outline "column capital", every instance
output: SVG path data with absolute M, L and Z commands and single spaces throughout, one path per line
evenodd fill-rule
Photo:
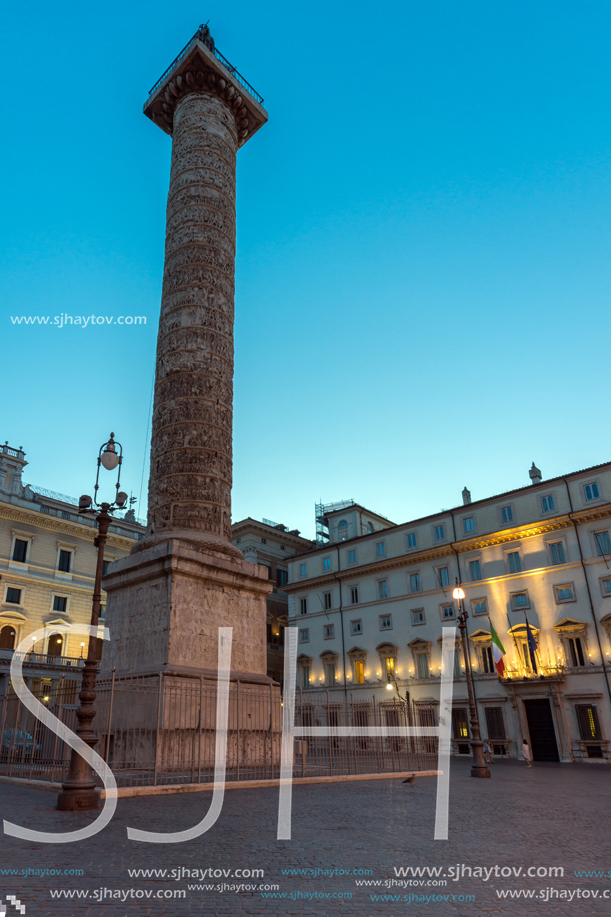
M 267 122 L 268 116 L 262 104 L 263 100 L 238 72 L 216 49 L 210 38 L 200 29 L 153 87 L 144 106 L 144 114 L 166 133 L 172 136 L 175 105 L 180 99 L 189 93 L 204 93 L 218 97 L 234 113 L 240 147 Z

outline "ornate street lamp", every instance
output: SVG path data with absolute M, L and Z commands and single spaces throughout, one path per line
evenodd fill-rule
M 466 625 L 468 615 L 464 605 L 464 592 L 456 579 L 456 587 L 453 591 L 453 598 L 458 601 L 459 610 L 458 623 L 462 642 L 469 699 L 470 713 L 470 719 L 472 739 L 470 743 L 473 753 L 473 763 L 471 767 L 471 777 L 490 778 L 491 774 L 484 759 L 480 728 L 473 685 Z
M 92 607 L 91 624 L 96 629 L 99 621 L 104 553 L 108 530 L 114 510 L 124 508 L 128 499 L 127 493 L 120 491 L 120 476 L 122 460 L 122 448 L 111 432 L 110 439 L 100 447 L 97 462 L 97 472 L 93 498 L 87 495 L 80 496 L 79 513 L 95 513 L 99 536 L 93 541 L 98 551 Z M 68 776 L 58 796 L 57 809 L 64 811 L 79 811 L 98 808 L 99 801 L 94 774 L 88 763 L 73 749 L 71 756 Z M 74 732 L 92 749 L 97 743 L 98 739 L 91 725 L 96 713 L 94 703 L 96 698 L 95 687 L 97 668 L 96 654 L 97 638 L 90 635 L 83 671 L 81 689 L 79 695 L 80 705 L 76 712 L 78 724 Z M 110 503 L 97 501 L 99 486 L 100 466 L 111 472 L 118 468 L 114 500 Z

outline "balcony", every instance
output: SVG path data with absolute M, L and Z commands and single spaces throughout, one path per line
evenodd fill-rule
M 58 655 L 31 653 L 22 653 L 18 654 L 23 662 L 24 667 L 38 667 L 45 666 L 57 668 L 71 668 L 78 669 L 83 667 L 85 662 L 84 658 L 78 657 L 56 656 Z M 0 666 L 3 664 L 8 666 L 15 654 L 15 650 L 5 649 L 0 649 Z

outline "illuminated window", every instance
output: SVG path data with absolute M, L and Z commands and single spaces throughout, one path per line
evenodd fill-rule
M 382 580 L 378 582 L 378 591 L 380 599 L 384 599 L 388 598 L 389 593 L 388 592 L 388 585 L 387 580 Z
M 471 581 L 477 581 L 482 579 L 481 564 L 480 560 L 478 559 L 469 562 L 469 569 L 470 577 Z
M 502 522 L 505 523 L 513 521 L 513 509 L 510 505 L 501 508 L 501 514 Z
M 455 740 L 468 739 L 469 737 L 467 714 L 466 708 L 454 708 L 452 711 L 452 717 L 453 737 Z
M 417 533 L 411 533 L 407 535 L 407 548 L 413 548 L 417 547 Z
M 439 525 L 434 528 L 434 533 L 435 541 L 440 541 L 445 539 L 445 529 L 444 525 Z
M 475 529 L 474 517 L 468 517 L 463 519 L 463 524 L 464 532 L 467 533 L 473 532 Z
M 417 573 L 410 574 L 410 590 L 412 594 L 421 592 L 421 588 L 420 573 L 416 572 Z
M 357 684 L 364 684 L 364 664 L 362 660 L 353 660 L 354 682 Z
M 596 705 L 591 704 L 575 706 L 581 739 L 585 741 L 601 739 L 601 733 Z
M 543 513 L 551 512 L 555 510 L 555 500 L 552 494 L 541 497 L 541 509 Z
M 520 554 L 516 551 L 512 552 L 508 552 L 507 557 L 509 568 L 509 572 L 513 574 L 518 573 L 522 571 Z
M 394 674 L 394 657 L 386 657 L 384 661 L 385 661 L 385 672 L 386 676 Z

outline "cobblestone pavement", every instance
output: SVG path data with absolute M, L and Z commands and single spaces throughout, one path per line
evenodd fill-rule
M 26 906 L 26 917 L 183 917 L 222 915 L 305 915 L 416 917 L 439 914 L 460 917 L 484 914 L 515 917 L 608 915 L 611 911 L 611 851 L 609 821 L 611 810 L 611 768 L 601 765 L 536 765 L 530 770 L 514 760 L 495 763 L 492 781 L 471 779 L 468 764 L 461 760 L 452 764 L 449 841 L 433 841 L 436 779 L 423 778 L 410 787 L 397 780 L 295 786 L 291 841 L 276 841 L 278 789 L 228 790 L 219 820 L 207 834 L 192 842 L 174 845 L 143 844 L 127 840 L 126 826 L 162 831 L 184 830 L 200 820 L 210 804 L 211 794 L 122 799 L 112 822 L 102 833 L 81 844 L 43 845 L 0 836 L 0 897 L 15 894 Z M 71 830 L 92 820 L 93 816 L 56 812 L 54 796 L 43 791 L 0 784 L 1 816 L 18 824 L 49 831 Z M 7 876 L 6 869 L 84 869 L 84 876 Z M 441 867 L 441 877 L 396 875 L 395 867 Z M 487 878 L 462 871 L 458 882 L 448 871 L 461 863 L 470 869 L 500 867 Z M 525 890 L 539 895 L 551 887 L 559 897 L 502 898 L 498 892 Z M 167 876 L 129 877 L 129 869 L 167 869 Z M 51 891 L 89 891 L 89 898 L 52 899 Z M 540 876 L 503 876 L 499 870 L 539 868 Z M 183 870 L 228 870 L 224 876 L 189 877 Z M 263 877 L 234 877 L 233 870 L 264 869 Z M 608 877 L 577 877 L 577 870 L 600 870 Z M 124 901 L 106 894 L 98 904 L 99 889 L 128 894 Z M 186 892 L 185 898 L 161 898 L 176 890 Z M 550 867 L 563 867 L 564 874 L 542 874 Z M 286 875 L 287 869 L 310 870 L 310 874 Z M 390 882 L 423 883 L 391 886 Z M 379 887 L 356 882 L 380 882 Z M 150 892 L 154 898 L 135 897 Z M 181 871 L 177 880 L 169 871 Z M 257 887 L 233 890 L 238 885 Z

